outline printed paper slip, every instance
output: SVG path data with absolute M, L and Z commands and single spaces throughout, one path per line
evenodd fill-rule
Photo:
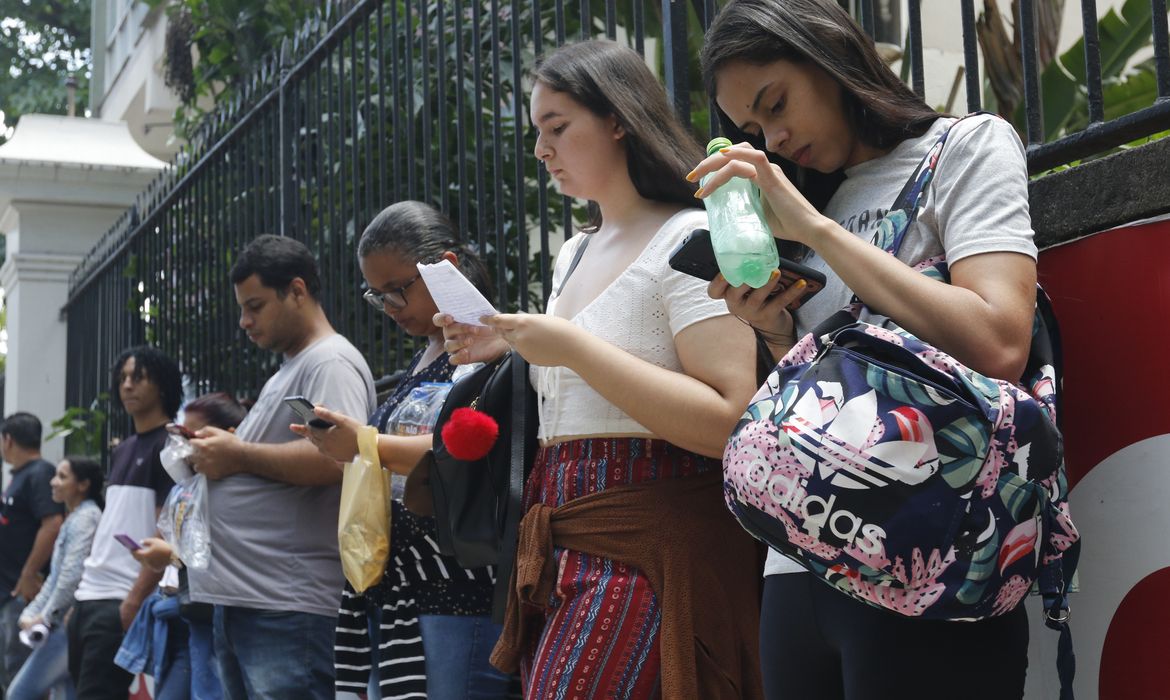
M 440 312 L 451 315 L 457 322 L 474 325 L 484 325 L 479 321 L 480 317 L 495 315 L 499 313 L 462 273 L 446 259 L 434 264 L 419 263 L 417 267 L 428 289 Z

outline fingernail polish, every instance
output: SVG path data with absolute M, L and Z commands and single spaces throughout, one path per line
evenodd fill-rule
M 694 194 L 694 197 L 698 199 L 702 197 L 703 191 L 703 187 L 699 187 Z
M 685 177 L 686 180 L 690 182 L 694 182 L 696 178 L 695 177 L 695 170 L 691 170 Z
M 720 148 L 719 151 L 720 153 L 725 154 L 729 152 L 730 148 L 726 147 L 722 148 Z
M 794 285 L 797 289 L 802 289 L 807 287 L 807 281 L 803 279 L 799 279 Z
M 769 281 L 773 281 L 780 276 L 780 274 L 779 270 L 773 270 L 770 274 L 770 276 Z

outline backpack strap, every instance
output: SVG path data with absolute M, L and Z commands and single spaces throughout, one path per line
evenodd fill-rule
M 565 285 L 571 277 L 578 265 L 582 257 L 592 238 L 592 234 L 586 234 L 578 247 L 571 262 L 568 270 L 553 294 L 559 297 Z
M 511 443 L 508 487 L 504 506 L 504 527 L 498 563 L 496 567 L 496 581 L 493 593 L 492 617 L 494 622 L 502 624 L 512 583 L 512 576 L 518 542 L 518 525 L 521 519 L 523 505 L 522 500 L 528 460 L 526 452 L 528 427 L 531 420 L 527 395 L 529 388 L 528 373 L 529 363 L 514 351 L 511 355 Z
M 885 217 L 881 221 L 871 242 L 896 257 L 900 250 L 909 229 L 919 215 L 929 185 L 932 181 L 944 146 L 952 130 L 959 122 L 972 116 L 990 113 L 984 112 L 974 112 L 958 119 L 947 127 L 924 156 L 905 183 Z M 854 311 L 853 318 L 857 319 L 864 304 L 854 293 L 848 307 Z

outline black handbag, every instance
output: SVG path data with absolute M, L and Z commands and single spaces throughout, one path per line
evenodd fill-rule
M 440 553 L 453 557 L 463 566 L 469 568 L 498 564 L 506 528 L 514 452 L 521 490 L 536 449 L 535 421 L 524 420 L 535 413 L 536 396 L 525 376 L 528 365 L 517 353 L 509 353 L 454 384 L 438 416 L 427 467 Z M 499 438 L 485 457 L 474 461 L 459 460 L 450 454 L 441 438 L 441 431 L 455 409 L 469 407 L 490 415 L 499 425 Z
M 408 478 L 404 503 L 410 510 L 435 517 L 438 549 L 466 568 L 495 566 L 496 583 L 493 599 L 493 617 L 501 622 L 517 544 L 517 528 L 522 515 L 523 488 L 538 447 L 537 397 L 528 379 L 529 364 L 518 353 L 510 352 L 453 384 L 434 425 L 432 448 Z M 471 462 L 457 459 L 449 453 L 441 438 L 442 429 L 456 409 L 468 406 L 491 416 L 499 425 L 499 438 L 485 457 Z M 578 264 L 591 238 L 587 236 L 578 248 L 566 274 L 557 290 L 558 295 Z
M 516 547 L 518 523 L 522 515 L 523 488 L 537 448 L 536 395 L 527 379 L 528 363 L 516 353 L 509 353 L 454 384 L 438 416 L 433 437 L 433 445 L 408 478 L 404 503 L 412 512 L 435 517 L 437 546 L 442 554 L 453 557 L 464 568 L 495 566 L 496 583 L 493 594 L 493 619 L 502 621 Z M 471 407 L 491 415 L 499 425 L 499 438 L 485 457 L 474 461 L 460 460 L 450 455 L 441 439 L 441 429 L 455 409 Z

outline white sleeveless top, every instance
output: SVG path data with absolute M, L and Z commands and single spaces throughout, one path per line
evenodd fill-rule
M 712 300 L 706 293 L 707 282 L 674 270 L 668 266 L 668 258 L 680 241 L 693 229 L 707 227 L 706 213 L 699 209 L 686 209 L 667 220 L 634 261 L 605 289 L 570 320 L 593 335 L 639 358 L 669 370 L 681 372 L 682 367 L 674 345 L 674 336 L 694 323 L 729 313 L 723 300 Z M 650 431 L 604 398 L 574 372 L 564 367 L 540 367 L 532 365 L 530 376 L 539 397 L 539 438 L 545 442 L 557 442 L 580 437 L 599 436 L 624 437 L 654 437 Z M 579 233 L 562 246 L 553 273 L 553 290 L 558 289 L 585 234 Z M 558 298 L 554 291 L 547 304 L 547 313 L 554 313 Z

